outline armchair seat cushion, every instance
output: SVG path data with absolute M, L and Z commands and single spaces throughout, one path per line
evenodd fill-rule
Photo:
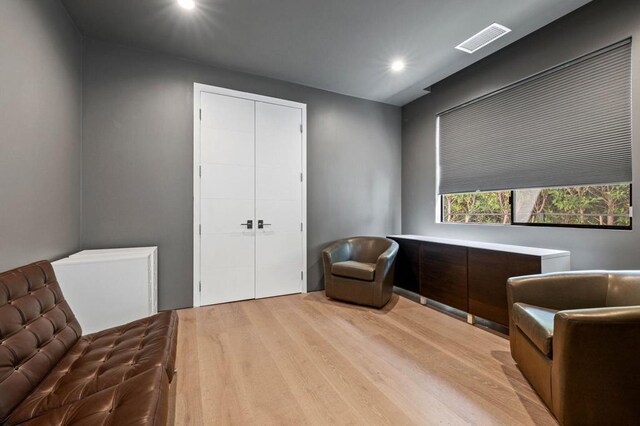
M 350 260 L 350 261 L 337 262 L 332 264 L 331 269 L 331 273 L 338 276 L 360 280 L 367 281 L 373 281 L 375 274 L 376 264 L 359 262 Z
M 543 354 L 551 358 L 552 356 L 552 345 L 554 326 L 554 317 L 558 311 L 521 303 L 515 303 L 513 307 L 513 319 L 515 324 Z

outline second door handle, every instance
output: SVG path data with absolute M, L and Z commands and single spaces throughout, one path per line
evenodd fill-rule
M 258 220 L 258 229 L 263 229 L 265 225 L 266 226 L 270 226 L 273 224 L 266 223 L 265 224 L 263 220 Z

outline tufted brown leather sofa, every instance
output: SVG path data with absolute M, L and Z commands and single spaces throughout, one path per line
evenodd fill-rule
M 323 250 L 323 258 L 325 289 L 326 296 L 338 300 L 379 308 L 384 307 L 390 299 L 393 292 L 394 264 L 399 247 L 395 241 L 381 237 L 355 237 L 337 241 Z
M 94 334 L 82 336 L 81 328 L 71 309 L 65 300 L 49 262 L 42 261 L 0 274 L 0 424 L 13 425 L 104 425 L 108 424 L 163 425 L 168 423 L 170 386 L 174 378 L 178 318 L 175 312 L 166 312 Z
M 562 425 L 616 425 L 637 424 L 640 417 L 640 315 L 640 271 L 582 271 L 545 274 L 510 278 L 506 284 L 510 311 L 510 340 L 512 356 L 525 376 Z

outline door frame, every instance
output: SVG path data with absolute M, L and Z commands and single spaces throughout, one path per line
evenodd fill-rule
M 193 307 L 201 307 L 200 286 L 201 279 L 200 256 L 201 252 L 200 219 L 200 198 L 201 192 L 200 187 L 201 145 L 200 114 L 202 93 L 208 93 L 233 97 L 295 108 L 300 109 L 302 114 L 302 130 L 301 134 L 302 152 L 302 215 L 303 229 L 302 233 L 303 269 L 303 278 L 301 282 L 301 293 L 307 293 L 307 279 L 308 275 L 307 256 L 307 133 L 307 108 L 306 104 L 219 87 L 194 82 L 193 145 L 193 231 Z

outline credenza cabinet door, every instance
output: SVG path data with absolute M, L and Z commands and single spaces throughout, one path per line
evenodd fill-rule
M 420 267 L 420 263 L 419 259 L 421 242 L 397 239 L 399 246 L 399 250 L 396 258 L 395 275 L 394 281 L 396 286 L 415 293 L 419 293 Z
M 506 288 L 507 279 L 511 277 L 523 275 L 537 274 L 541 272 L 541 257 L 472 248 L 468 248 L 468 269 L 469 313 L 505 326 L 509 324 Z
M 463 311 L 468 311 L 467 294 L 467 248 L 465 247 L 426 242 L 421 244 L 420 253 L 420 295 Z

